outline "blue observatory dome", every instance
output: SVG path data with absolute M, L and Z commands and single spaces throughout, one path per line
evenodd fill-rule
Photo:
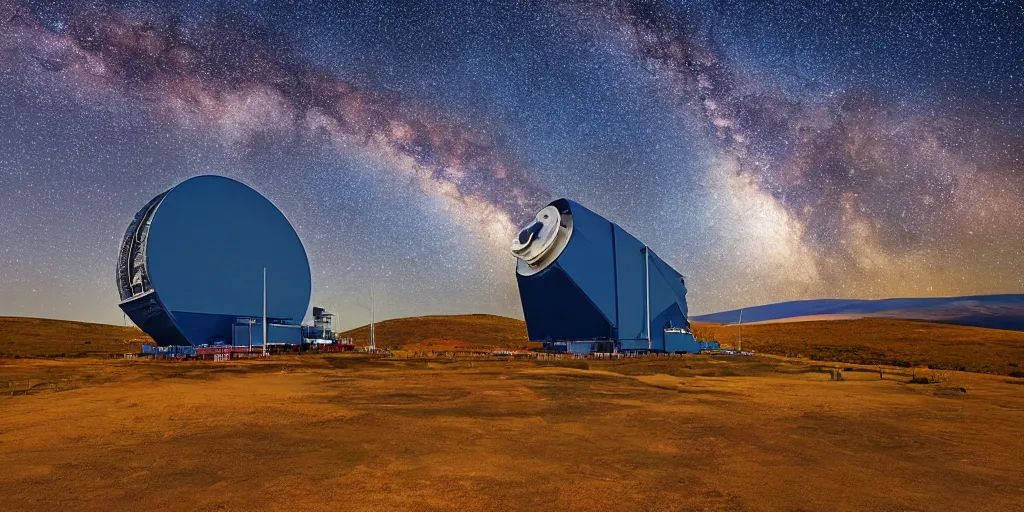
M 243 337 L 246 343 L 261 345 L 264 310 L 264 268 L 266 272 L 266 313 L 269 343 L 301 341 L 299 327 L 306 313 L 311 294 L 311 274 L 306 252 L 297 234 L 283 214 L 268 199 L 242 183 L 220 176 L 199 176 L 187 180 L 154 198 L 139 211 L 125 233 L 117 266 L 117 284 L 121 299 L 120 308 L 161 346 L 184 345 L 238 344 Z M 239 334 L 239 325 L 245 325 L 245 336 Z
M 541 210 L 531 224 L 522 229 L 512 242 L 511 251 L 517 259 L 516 276 L 530 340 L 544 342 L 549 348 L 579 353 L 623 351 L 654 352 L 700 352 L 701 346 L 692 336 L 687 318 L 686 289 L 683 277 L 644 244 L 615 224 L 573 201 L 559 198 Z

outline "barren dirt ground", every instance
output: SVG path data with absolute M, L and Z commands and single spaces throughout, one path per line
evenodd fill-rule
M 950 372 L 941 384 L 914 385 L 900 379 L 878 380 L 878 373 L 846 371 L 846 381 L 834 382 L 810 364 L 769 359 L 723 360 L 704 357 L 626 362 L 569 362 L 560 367 L 531 362 L 371 360 L 354 356 L 306 356 L 228 363 L 91 360 L 0 360 L 0 510 L 888 510 L 1022 510 L 1024 498 L 1024 387 L 1013 378 Z

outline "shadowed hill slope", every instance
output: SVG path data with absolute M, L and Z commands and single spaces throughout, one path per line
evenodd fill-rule
M 152 339 L 142 331 L 134 327 L 127 327 L 72 321 L 15 317 L 0 317 L 0 357 L 55 357 L 66 356 L 70 357 L 140 352 L 142 343 L 153 344 Z

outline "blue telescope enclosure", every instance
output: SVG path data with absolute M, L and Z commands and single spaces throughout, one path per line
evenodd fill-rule
M 687 317 L 686 288 L 682 275 L 666 263 L 643 243 L 617 225 L 577 203 L 567 199 L 557 199 L 541 210 L 532 223 L 522 229 L 512 243 L 511 251 L 517 260 L 516 276 L 529 337 L 533 341 L 544 342 L 549 349 L 577 353 L 622 351 L 633 352 L 698 353 L 703 348 L 692 335 Z
M 136 215 L 125 233 L 119 254 L 116 275 L 122 310 L 161 346 L 203 346 L 228 344 L 262 346 L 265 317 L 268 343 L 302 343 L 300 327 L 310 302 L 311 278 L 309 262 L 301 240 L 283 213 L 262 195 L 244 184 L 224 177 L 207 175 L 190 178 L 152 199 Z

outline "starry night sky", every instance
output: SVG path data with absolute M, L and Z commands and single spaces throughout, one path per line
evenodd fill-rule
M 1010 2 L 905 2 L 879 7 L 873 2 L 595 2 L 323 2 L 20 2 L 0 0 L 0 314 L 121 323 L 113 272 L 120 239 L 132 217 L 150 198 L 191 175 L 214 173 L 236 178 L 265 194 L 288 216 L 306 245 L 314 272 L 314 303 L 340 314 L 342 327 L 366 323 L 370 288 L 376 289 L 381 317 L 473 312 L 521 316 L 508 243 L 517 227 L 552 198 L 570 197 L 611 219 L 643 240 L 687 277 L 692 314 L 800 298 L 922 296 L 1024 292 L 1024 6 Z

